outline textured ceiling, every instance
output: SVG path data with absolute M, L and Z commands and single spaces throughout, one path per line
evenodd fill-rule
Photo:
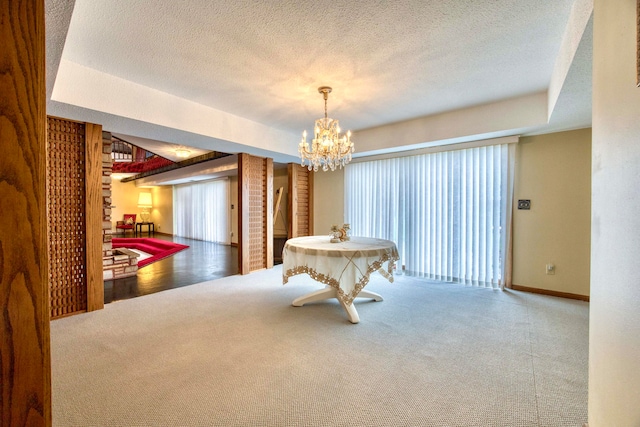
M 316 88 L 325 84 L 335 88 L 329 98 L 329 115 L 339 119 L 343 128 L 356 131 L 547 91 L 571 13 L 574 0 L 499 0 L 381 1 L 359 0 L 275 1 L 271 2 L 195 0 L 183 1 L 77 0 L 69 23 L 73 0 L 47 0 L 48 21 L 47 38 L 48 67 L 56 67 L 61 62 L 80 66 L 75 69 L 99 73 L 205 107 L 211 118 L 221 111 L 279 131 L 278 138 L 291 139 L 292 150 L 273 149 L 288 156 L 295 152 L 298 135 L 323 113 L 323 102 Z M 100 119 L 121 134 L 217 150 L 216 139 L 239 143 L 238 151 L 266 148 L 258 143 L 253 147 L 243 147 L 243 136 L 221 136 L 212 131 L 196 131 L 194 126 L 154 122 L 103 104 L 73 101 L 69 87 L 55 88 L 61 95 L 47 108 L 81 119 Z M 559 101 L 581 96 L 587 103 L 580 112 L 562 111 L 553 117 L 554 130 L 590 125 L 590 57 L 576 55 L 583 63 L 573 66 L 568 74 L 570 94 L 561 94 Z M 355 148 L 366 153 L 366 140 Z M 545 132 L 544 126 L 529 131 Z M 151 122 L 154 132 L 147 131 Z

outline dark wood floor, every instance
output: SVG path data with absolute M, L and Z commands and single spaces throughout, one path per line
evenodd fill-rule
M 184 286 L 233 275 L 238 274 L 238 257 L 237 248 L 220 244 L 160 234 L 156 234 L 151 237 L 187 245 L 190 247 L 170 257 L 157 261 L 142 268 L 138 271 L 137 276 L 105 282 L 105 303 L 146 295 L 165 290 Z

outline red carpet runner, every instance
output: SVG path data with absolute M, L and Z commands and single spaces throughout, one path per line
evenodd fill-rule
M 112 245 L 113 249 L 120 248 L 136 249 L 152 255 L 151 257 L 138 262 L 138 268 L 141 268 L 149 264 L 172 255 L 182 250 L 189 248 L 189 246 L 175 243 L 158 239 L 148 238 L 112 238 Z

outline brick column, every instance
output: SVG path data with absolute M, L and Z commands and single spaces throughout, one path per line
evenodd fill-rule
M 111 203 L 112 203 L 111 194 L 111 183 L 112 165 L 111 152 L 112 148 L 111 133 L 103 131 L 102 134 L 103 141 L 102 160 L 102 185 L 103 207 L 103 219 L 102 223 L 103 235 L 103 258 L 111 257 L 113 255 L 112 250 L 112 242 Z
M 137 263 L 139 255 L 132 251 L 122 248 L 113 250 L 112 245 L 112 230 L 111 211 L 112 197 L 111 199 L 112 166 L 113 162 L 111 157 L 112 145 L 111 133 L 103 131 L 102 170 L 103 222 L 102 220 L 103 242 L 103 280 L 112 280 L 136 275 L 138 270 Z

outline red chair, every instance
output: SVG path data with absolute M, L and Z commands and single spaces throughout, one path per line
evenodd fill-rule
M 136 219 L 136 214 L 123 214 L 123 221 L 117 221 L 116 226 L 116 234 L 121 230 L 124 235 L 127 230 L 131 230 L 135 235 Z

